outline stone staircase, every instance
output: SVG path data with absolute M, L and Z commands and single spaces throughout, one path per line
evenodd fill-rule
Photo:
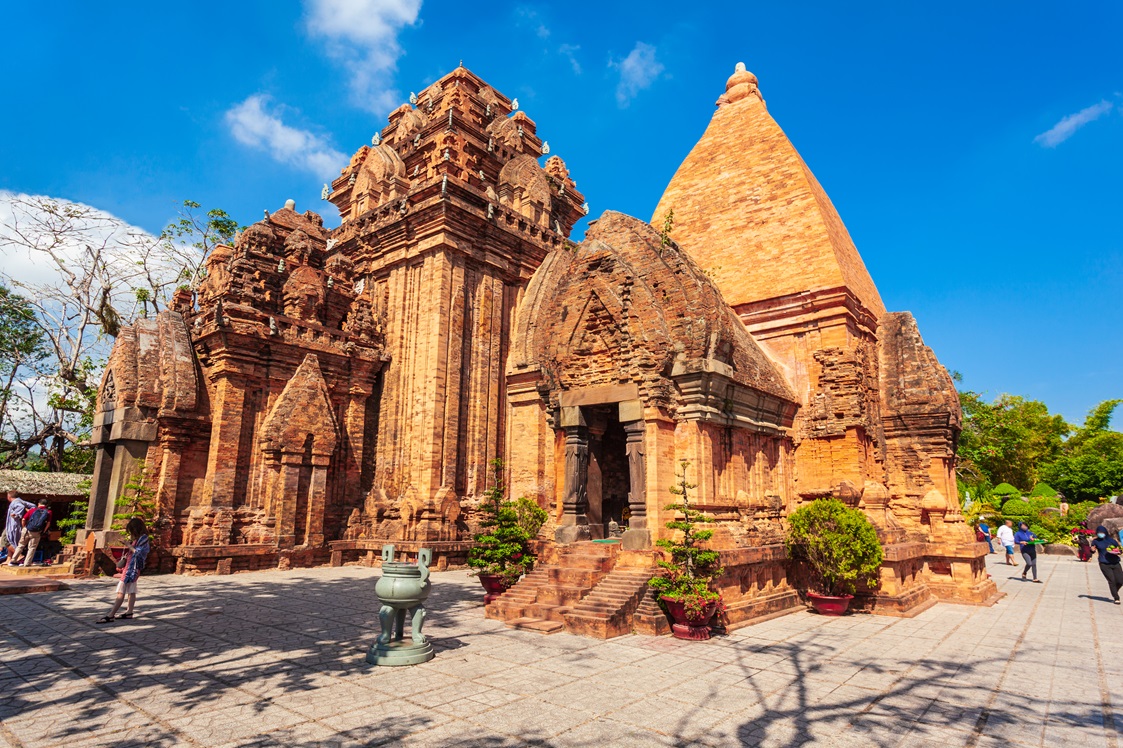
M 604 639 L 632 632 L 632 616 L 642 599 L 653 571 L 646 569 L 614 569 L 620 547 L 618 543 L 581 542 L 562 547 L 554 563 L 542 564 L 505 593 L 486 607 L 487 617 L 504 621 L 511 627 L 548 634 L 565 631 Z

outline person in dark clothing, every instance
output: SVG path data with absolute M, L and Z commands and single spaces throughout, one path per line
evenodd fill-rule
M 1025 565 L 1022 574 L 1022 579 L 1026 579 L 1028 572 L 1033 571 L 1033 583 L 1040 583 L 1037 573 L 1037 539 L 1034 533 L 1030 531 L 1027 522 L 1021 522 L 1018 531 L 1014 537 L 1015 543 L 1019 545 Z
M 1121 565 L 1121 553 L 1123 549 L 1118 541 L 1112 538 L 1106 527 L 1101 525 L 1096 528 L 1096 537 L 1091 541 L 1091 545 L 1098 553 L 1098 560 L 1101 571 L 1108 582 L 1110 592 L 1116 605 L 1121 605 L 1119 592 L 1123 584 L 1123 565 Z

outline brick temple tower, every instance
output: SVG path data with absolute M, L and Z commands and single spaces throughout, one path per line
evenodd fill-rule
M 332 237 L 354 266 L 359 292 L 369 300 L 377 317 L 385 318 L 387 365 L 381 377 L 375 455 L 363 510 L 355 516 L 347 534 L 420 541 L 455 541 L 467 535 L 457 523 L 462 498 L 479 496 L 486 488 L 490 461 L 504 454 L 508 410 L 503 379 L 514 311 L 527 282 L 549 252 L 564 245 L 574 224 L 584 215 L 583 200 L 561 159 L 555 156 L 538 165 L 549 146 L 537 136 L 535 124 L 517 105 L 461 66 L 391 113 L 388 125 L 359 150 L 326 192 L 344 220 Z

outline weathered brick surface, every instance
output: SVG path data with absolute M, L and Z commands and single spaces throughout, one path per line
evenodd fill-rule
M 907 314 L 888 314 L 841 220 L 807 166 L 766 109 L 754 75 L 739 69 L 729 81 L 708 129 L 672 179 L 650 225 L 611 211 L 591 224 L 585 241 L 574 247 L 567 236 L 586 208 L 564 162 L 547 151 L 532 119 L 462 66 L 389 115 L 388 124 L 357 152 L 325 192 L 344 220 L 338 230 L 324 230 L 320 216 L 289 205 L 243 231 L 233 247 L 216 247 L 199 288 L 176 293 L 172 308 L 121 332 L 101 386 L 94 439 L 99 449 L 88 528 L 105 542 L 114 503 L 142 459 L 159 500 L 166 565 L 180 571 L 233 571 L 372 558 L 380 543 L 393 540 L 407 553 L 431 546 L 439 566 L 463 562 L 494 457 L 506 459 L 511 494 L 532 496 L 552 514 L 546 533 L 563 540 L 612 531 L 609 518 L 628 519 L 624 541 L 651 564 L 650 541 L 666 534 L 668 489 L 681 459 L 688 460 L 693 500 L 715 519 L 713 544 L 729 557 L 720 585 L 736 620 L 775 612 L 796 602 L 781 544 L 787 514 L 804 501 L 828 495 L 866 509 L 887 548 L 880 592 L 866 604 L 894 611 L 923 606 L 933 596 L 980 602 L 994 593 L 956 503 L 954 456 L 961 416 L 951 381 Z M 664 213 L 673 208 L 676 222 L 668 237 L 661 234 Z M 648 623 L 649 600 L 635 614 Z

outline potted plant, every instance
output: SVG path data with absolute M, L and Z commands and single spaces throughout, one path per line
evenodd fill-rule
M 474 575 L 478 576 L 485 590 L 485 604 L 490 603 L 517 582 L 522 575 L 532 570 L 535 559 L 527 545 L 548 518 L 548 514 L 532 500 L 524 497 L 515 502 L 504 500 L 503 461 L 495 458 L 491 463 L 495 478 L 494 485 L 486 491 L 481 509 L 484 515 L 481 525 L 483 531 L 475 536 L 475 546 L 469 551 L 467 563 Z
M 806 594 L 816 611 L 825 615 L 842 615 L 847 611 L 858 581 L 874 586 L 883 558 L 882 549 L 873 525 L 861 510 L 850 508 L 837 499 L 819 499 L 797 509 L 789 518 L 787 545 L 790 556 L 804 564 L 809 574 L 811 588 Z
M 663 608 L 672 619 L 672 633 L 677 639 L 704 640 L 710 638 L 710 621 L 722 605 L 720 594 L 710 589 L 710 583 L 721 571 L 718 552 L 699 546 L 712 537 L 712 530 L 697 529 L 697 525 L 713 521 L 701 511 L 690 506 L 688 491 L 696 486 L 687 482 L 686 473 L 689 461 L 681 460 L 678 484 L 670 488 L 671 493 L 679 497 L 680 501 L 666 505 L 667 510 L 676 512 L 676 517 L 664 524 L 666 528 L 676 531 L 675 538 L 658 540 L 655 544 L 668 553 L 670 557 L 659 561 L 660 574 L 652 579 L 648 585 L 655 591 Z

